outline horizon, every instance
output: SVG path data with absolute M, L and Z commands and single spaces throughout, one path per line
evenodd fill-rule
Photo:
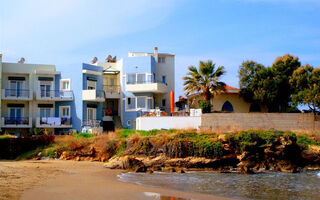
M 320 27 L 319 14 L 320 2 L 315 0 L 284 0 L 280 2 L 273 0 L 236 0 L 200 1 L 156 1 L 151 4 L 144 0 L 132 2 L 128 1 L 71 1 L 65 2 L 61 0 L 55 2 L 35 0 L 26 2 L 20 1 L 9 1 L 0 0 L 1 4 L 0 13 L 0 51 L 3 55 L 3 62 L 16 62 L 22 57 L 26 58 L 26 63 L 54 64 L 58 70 L 64 67 L 81 67 L 81 63 L 89 63 L 95 55 L 102 62 L 107 55 L 117 56 L 118 59 L 127 57 L 128 52 L 153 52 L 153 47 L 157 46 L 160 53 L 175 53 L 175 97 L 184 96 L 182 78 L 187 72 L 187 68 L 191 65 L 198 66 L 199 61 L 213 60 L 217 66 L 224 65 L 227 72 L 222 79 L 227 85 L 238 88 L 238 69 L 242 61 L 253 60 L 269 67 L 277 57 L 288 53 L 298 57 L 303 65 L 307 63 L 315 67 L 320 67 Z

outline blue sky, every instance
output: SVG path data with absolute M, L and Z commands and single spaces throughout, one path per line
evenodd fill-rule
M 174 53 L 176 57 L 176 96 L 183 94 L 181 77 L 185 75 L 188 65 L 198 65 L 199 60 L 205 60 L 212 59 L 216 64 L 225 66 L 227 73 L 222 79 L 229 85 L 238 87 L 237 70 L 242 61 L 251 59 L 266 65 L 271 65 L 276 57 L 288 53 L 298 56 L 303 64 L 308 63 L 316 67 L 320 67 L 320 0 L 314 0 L 172 0 L 102 1 L 94 0 L 57 0 L 53 1 L 41 0 L 20 1 L 16 0 L 0 0 L 0 51 L 3 55 L 3 60 L 9 62 L 16 62 L 21 57 L 25 57 L 26 62 L 35 63 L 55 64 L 58 69 L 64 67 L 80 67 L 82 62 L 90 62 L 95 55 L 102 61 L 108 54 L 115 55 L 119 58 L 126 57 L 128 51 L 147 51 L 152 52 L 154 46 L 158 46 L 160 52 Z

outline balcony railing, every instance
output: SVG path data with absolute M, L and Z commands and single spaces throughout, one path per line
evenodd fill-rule
M 83 90 L 82 93 L 82 99 L 85 101 L 92 101 L 101 102 L 105 101 L 105 92 L 102 90 Z
M 31 127 L 32 122 L 32 118 L 30 117 L 2 117 L 2 127 Z
M 101 125 L 101 120 L 86 120 L 82 122 L 82 125 L 85 126 L 96 127 L 100 127 Z
M 71 91 L 54 90 L 38 90 L 37 95 L 37 100 L 51 100 L 62 101 L 66 101 L 73 100 L 73 91 L 69 90 Z
M 25 99 L 26 100 L 31 100 L 32 98 L 32 91 L 28 89 L 2 89 L 2 98 L 5 99 L 21 100 Z
M 72 126 L 72 118 L 60 117 L 38 117 L 36 123 L 36 127 L 53 128 L 71 128 Z
M 103 85 L 103 90 L 107 93 L 109 93 L 114 94 L 112 93 L 120 94 L 120 85 Z
M 155 83 L 159 83 L 167 85 L 168 84 L 161 81 L 153 80 L 139 80 L 141 81 L 137 80 L 139 81 L 127 81 L 127 84 L 148 84 Z
M 142 81 L 132 82 L 128 81 L 126 85 L 126 91 L 134 93 L 142 93 L 147 92 L 164 94 L 169 92 L 168 89 L 167 83 L 164 83 L 160 81 Z

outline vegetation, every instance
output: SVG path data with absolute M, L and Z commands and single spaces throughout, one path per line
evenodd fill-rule
M 225 84 L 225 83 L 218 80 L 222 77 L 221 76 L 225 74 L 225 71 L 223 66 L 219 66 L 216 70 L 216 65 L 210 60 L 206 62 L 200 61 L 199 67 L 199 71 L 196 67 L 192 66 L 189 67 L 189 73 L 187 73 L 187 76 L 183 77 L 184 83 L 184 89 L 186 93 L 186 97 L 187 96 L 191 94 L 198 95 L 198 94 L 203 96 L 203 99 L 205 103 L 206 107 L 204 107 L 204 112 L 207 112 L 210 104 L 210 100 L 218 93 L 224 90 Z
M 96 136 L 94 134 L 88 133 L 78 133 L 80 134 L 76 134 L 75 137 L 78 138 L 82 137 L 86 138 L 90 138 Z
M 3 139 L 11 138 L 15 138 L 15 136 L 14 135 L 10 135 L 6 134 L 7 135 L 0 135 L 0 140 Z
M 183 158 L 191 156 L 195 157 L 218 158 L 226 154 L 224 146 L 226 143 L 240 153 L 254 147 L 260 146 L 262 148 L 272 144 L 279 143 L 282 137 L 289 139 L 306 149 L 310 145 L 320 145 L 320 140 L 303 135 L 297 135 L 291 132 L 285 132 L 273 130 L 266 131 L 260 130 L 254 130 L 240 131 L 235 133 L 217 134 L 213 132 L 190 130 L 160 130 L 142 131 L 128 130 L 124 129 L 109 134 L 92 137 L 86 137 L 86 133 L 81 136 L 57 136 L 54 143 L 46 146 L 41 146 L 36 149 L 20 155 L 18 159 L 28 159 L 36 157 L 40 155 L 51 158 L 60 158 L 65 151 L 71 158 L 87 159 L 88 156 L 95 160 L 105 161 L 114 156 L 135 155 L 156 156 L 161 152 L 167 156 L 173 158 Z M 221 135 L 226 139 L 220 139 Z
M 320 109 L 320 70 L 319 68 L 315 68 L 307 64 L 306 65 L 299 68 L 295 71 L 294 72 L 290 80 L 290 82 L 292 85 L 295 92 L 292 96 L 292 101 L 294 105 L 301 104 L 307 105 L 312 112 L 315 113 L 319 111 Z
M 299 59 L 300 58 L 288 54 L 277 58 L 274 62 L 271 67 L 267 67 L 253 61 L 247 61 L 242 63 L 239 69 L 239 73 L 240 95 L 248 102 L 254 104 L 265 104 L 267 107 L 269 112 L 299 112 L 297 105 L 302 104 L 307 105 L 312 112 L 316 113 L 319 111 L 320 101 L 320 68 L 314 68 L 307 64 L 305 66 L 301 66 Z
M 253 61 L 247 61 L 242 63 L 239 70 L 239 80 L 241 92 L 240 93 L 244 98 L 247 101 L 251 103 L 261 103 L 265 104 L 268 108 L 268 112 L 288 112 L 288 110 L 291 105 L 291 96 L 294 92 L 294 89 L 290 82 L 290 78 L 291 78 L 295 70 L 299 68 L 301 64 L 300 63 L 298 58 L 288 54 L 277 58 L 274 62 L 271 67 L 266 67 Z

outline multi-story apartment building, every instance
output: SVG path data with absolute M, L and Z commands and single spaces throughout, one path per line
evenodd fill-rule
M 1 130 L 10 133 L 26 134 L 30 132 L 30 128 L 46 129 L 47 132 L 56 133 L 63 131 L 66 131 L 72 128 L 72 119 L 71 112 L 73 108 L 72 103 L 74 99 L 72 91 L 70 87 L 70 79 L 61 79 L 61 73 L 56 70 L 54 65 L 30 64 L 25 64 L 23 58 L 17 63 L 7 63 L 0 60 L 1 76 Z
M 0 85 L 2 89 L 0 98 L 1 124 L 2 131 L 21 133 L 27 133 L 30 128 L 41 128 L 51 132 L 58 133 L 72 129 L 80 132 L 82 126 L 88 125 L 100 132 L 114 129 L 114 126 L 128 128 L 135 128 L 135 122 L 136 118 L 147 112 L 152 112 L 156 109 L 160 109 L 169 113 L 170 109 L 170 91 L 174 91 L 174 55 L 161 53 L 155 48 L 153 53 L 141 53 L 129 52 L 127 58 L 117 60 L 109 55 L 105 62 L 98 62 L 96 57 L 91 64 L 83 63 L 81 67 L 64 67 L 57 71 L 54 65 L 25 64 L 23 59 L 17 63 L 3 63 L 0 55 L 0 68 L 1 78 Z
M 135 120 L 144 113 L 149 112 L 157 108 L 161 109 L 169 114 L 170 108 L 170 91 L 174 91 L 174 55 L 159 53 L 156 47 L 153 53 L 139 53 L 129 52 L 128 57 L 117 61 L 108 57 L 105 62 L 98 62 L 95 57 L 91 64 L 83 63 L 81 70 L 82 77 L 74 73 L 74 78 L 81 77 L 75 82 L 82 80 L 82 102 L 75 108 L 82 111 L 78 112 L 78 116 L 81 120 L 83 125 L 98 126 L 103 127 L 103 130 L 110 130 L 115 125 L 120 125 L 125 128 L 135 128 Z M 77 95 L 75 90 L 75 97 Z

